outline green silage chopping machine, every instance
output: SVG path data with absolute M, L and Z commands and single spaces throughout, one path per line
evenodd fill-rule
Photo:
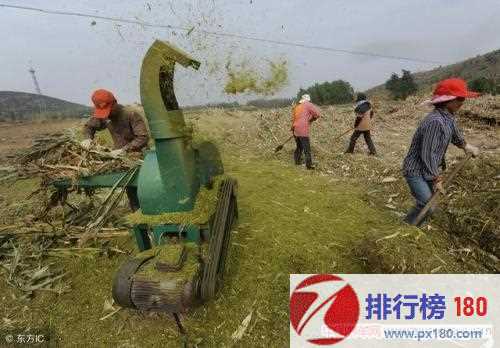
M 59 182 L 55 184 L 61 190 L 71 185 L 86 189 L 123 186 L 137 187 L 141 211 L 135 213 L 135 224 L 131 231 L 140 252 L 134 257 L 122 264 L 115 276 L 112 289 L 113 299 L 121 306 L 140 310 L 179 313 L 214 296 L 222 281 L 229 244 L 231 229 L 237 217 L 236 181 L 224 175 L 224 171 L 220 155 L 215 145 L 209 142 L 193 143 L 191 131 L 186 125 L 183 114 L 178 105 L 173 88 L 174 69 L 176 63 L 197 69 L 201 64 L 167 42 L 157 41 L 150 48 L 143 60 L 140 79 L 141 98 L 151 135 L 154 140 L 154 149 L 146 152 L 144 160 L 139 169 L 127 177 L 127 173 L 113 173 L 80 178 L 77 183 Z

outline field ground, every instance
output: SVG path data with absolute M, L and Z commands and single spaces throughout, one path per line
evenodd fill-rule
M 363 153 L 363 139 L 358 140 L 358 153 L 347 157 L 343 152 L 348 136 L 336 142 L 330 141 L 352 123 L 351 106 L 324 107 L 324 118 L 313 126 L 312 140 L 315 157 L 319 164 L 319 171 L 309 171 L 291 164 L 292 145 L 287 145 L 281 153 L 273 155 L 273 148 L 288 135 L 288 109 L 250 111 L 210 110 L 187 113 L 186 118 L 193 123 L 197 132 L 215 140 L 221 150 L 227 173 L 238 180 L 239 223 L 233 234 L 224 287 L 215 299 L 182 317 L 190 345 L 212 347 L 232 346 L 255 347 L 275 347 L 287 345 L 289 334 L 288 317 L 289 273 L 363 273 L 371 271 L 366 258 L 359 254 L 360 243 L 367 238 L 377 240 L 397 232 L 409 234 L 423 232 L 401 222 L 400 216 L 412 203 L 398 170 L 409 143 L 415 125 L 424 111 L 406 110 L 403 102 L 390 105 L 397 111 L 380 108 L 374 132 L 374 140 L 379 152 L 379 157 L 370 158 Z M 179 346 L 182 342 L 173 320 L 166 315 L 148 314 L 123 310 L 103 321 L 105 302 L 111 300 L 111 281 L 115 271 L 126 255 L 119 254 L 114 256 L 50 258 L 51 262 L 62 265 L 67 273 L 65 279 L 71 290 L 63 294 L 39 293 L 31 300 L 21 300 L 17 291 L 0 281 L 0 316 L 3 320 L 3 327 L 51 327 L 62 346 L 115 346 L 120 347 Z M 2 154 L 29 145 L 29 139 L 38 134 L 62 130 L 81 123 L 77 120 L 44 124 L 0 125 L 0 143 Z M 439 272 L 488 272 L 477 260 L 460 260 L 448 252 L 449 233 L 431 221 L 431 227 L 424 233 L 447 265 L 433 268 Z M 498 128 L 465 122 L 463 126 L 467 138 L 481 146 L 490 156 L 499 157 Z M 0 186 L 0 204 L 5 208 L 22 200 L 38 185 L 35 179 Z M 133 254 L 136 248 L 129 238 L 123 237 L 113 241 L 113 246 Z M 232 335 L 251 312 L 252 317 L 246 332 L 240 341 L 234 342 Z M 450 163 L 460 155 L 460 151 L 451 148 Z M 392 177 L 396 180 L 383 185 L 382 178 Z
M 77 124 L 84 121 L 66 120 L 59 120 L 57 121 L 23 122 L 18 122 L 14 123 L 10 122 L 0 122 L 0 158 L 1 158 L 11 152 L 30 146 L 33 136 L 49 133 L 61 132 L 69 128 L 73 127 Z

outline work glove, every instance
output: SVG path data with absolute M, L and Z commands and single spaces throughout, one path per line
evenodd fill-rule
M 464 148 L 465 153 L 470 154 L 474 157 L 477 157 L 479 155 L 480 151 L 476 146 L 472 145 L 467 143 Z
M 87 150 L 92 146 L 92 139 L 84 139 L 86 140 L 81 141 L 80 145 L 82 145 L 80 146 Z
M 115 158 L 121 157 L 121 156 L 125 155 L 126 151 L 122 148 L 114 150 L 113 149 L 110 153 L 111 156 Z
M 433 191 L 436 192 L 440 192 L 441 194 L 445 194 L 445 190 L 443 186 L 443 182 L 441 177 L 436 177 L 438 178 L 434 179 L 433 186 Z

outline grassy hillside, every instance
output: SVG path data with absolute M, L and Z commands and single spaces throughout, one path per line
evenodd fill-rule
M 86 106 L 47 96 L 29 93 L 9 91 L 0 91 L 0 121 L 5 120 L 19 120 L 42 119 L 64 118 L 81 117 L 90 112 L 90 108 Z
M 415 73 L 414 77 L 421 92 L 426 92 L 432 89 L 433 85 L 440 80 L 451 77 L 460 77 L 468 81 L 470 81 L 482 77 L 499 79 L 500 75 L 500 49 L 478 56 L 451 65 L 443 66 L 427 71 Z M 368 90 L 367 92 L 372 95 L 387 95 L 384 84 L 382 84 Z M 396 73 L 400 73 L 398 70 Z

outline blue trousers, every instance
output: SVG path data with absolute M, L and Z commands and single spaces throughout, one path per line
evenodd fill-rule
M 433 192 L 433 184 L 432 180 L 426 180 L 421 176 L 414 176 L 410 177 L 405 177 L 412 194 L 416 201 L 416 205 L 410 209 L 405 219 L 406 222 L 412 225 L 415 225 L 415 221 L 420 212 L 432 196 Z M 432 213 L 433 210 L 432 207 L 418 225 L 421 226 L 425 219 L 429 217 Z

